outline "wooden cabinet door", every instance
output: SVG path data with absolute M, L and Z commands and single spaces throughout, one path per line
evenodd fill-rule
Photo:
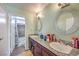
M 42 56 L 56 56 L 54 53 L 50 51 L 46 48 L 42 46 Z
M 42 56 L 49 56 L 48 51 L 47 49 L 42 46 Z
M 29 37 L 29 48 L 32 52 L 34 54 L 35 45 L 36 43 L 33 39 Z
M 41 45 L 36 42 L 36 43 L 34 47 L 34 55 L 37 56 L 41 56 Z
M 37 43 L 37 42 L 30 38 L 29 39 L 29 48 L 32 52 L 34 56 L 41 56 L 41 45 Z
M 47 52 L 43 50 L 42 51 L 42 56 L 49 56 Z

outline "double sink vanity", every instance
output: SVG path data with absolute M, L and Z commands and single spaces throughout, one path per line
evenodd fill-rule
M 46 41 L 40 39 L 39 36 L 34 35 L 30 35 L 29 38 L 29 48 L 32 52 L 34 56 L 78 56 L 79 54 L 79 49 L 73 48 L 71 46 L 59 43 L 60 42 L 50 42 L 50 43 Z

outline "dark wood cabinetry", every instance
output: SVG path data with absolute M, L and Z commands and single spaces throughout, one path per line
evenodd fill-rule
M 34 53 L 36 42 L 29 37 L 29 49 L 32 51 L 33 55 Z
M 49 55 L 46 51 L 42 50 L 42 56 L 49 56 Z
M 41 45 L 40 45 L 37 43 L 36 43 L 34 51 L 34 55 L 36 56 L 40 56 L 41 54 Z
M 46 48 L 42 46 L 42 56 L 57 56 L 55 54 Z
M 31 38 L 29 36 L 29 48 L 32 52 L 34 56 L 57 56 L 55 54 L 46 48 L 42 46 L 42 45 L 35 41 Z

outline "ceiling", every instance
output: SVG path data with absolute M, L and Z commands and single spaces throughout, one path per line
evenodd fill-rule
M 18 8 L 19 9 L 25 11 L 35 12 L 43 10 L 48 4 L 49 3 L 7 3 L 4 5 L 7 5 Z M 79 3 L 72 3 L 70 4 L 71 8 L 78 9 L 79 11 Z M 53 2 L 52 5 L 54 4 Z M 53 8 L 53 7 L 52 6 L 52 8 Z
M 32 12 L 36 12 L 36 10 L 41 9 L 41 10 L 48 4 L 46 3 L 9 3 L 5 4 L 8 5 L 18 8 L 22 10 L 27 10 Z

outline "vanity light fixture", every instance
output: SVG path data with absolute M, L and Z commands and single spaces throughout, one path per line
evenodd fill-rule
M 40 12 L 36 13 L 36 16 L 39 21 L 40 18 L 39 13 Z
M 68 7 L 66 6 L 70 6 L 70 3 L 58 3 L 58 7 L 63 8 Z
M 41 12 L 37 12 L 36 15 L 37 19 L 40 20 L 40 18 L 44 17 L 43 16 Z

